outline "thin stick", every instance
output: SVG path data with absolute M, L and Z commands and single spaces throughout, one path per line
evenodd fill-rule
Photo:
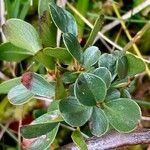
M 80 19 L 84 21 L 86 25 L 88 25 L 92 30 L 94 26 L 92 24 L 79 12 L 71 5 L 67 2 L 68 7 L 78 16 L 80 17 Z M 117 48 L 118 50 L 122 50 L 123 48 L 113 42 L 108 38 L 100 32 L 98 32 L 99 37 L 101 37 L 102 38 L 110 44 Z
M 150 4 L 150 0 L 146 0 L 131 10 L 127 12 L 127 13 L 120 17 L 124 20 L 126 20 L 132 16 L 138 13 L 144 9 L 145 8 L 149 6 Z M 101 32 L 104 33 L 110 30 L 122 22 L 121 21 L 120 19 L 118 20 L 116 20 L 111 23 L 108 24 L 104 26 Z
M 86 143 L 88 148 L 88 150 L 96 150 L 96 149 L 100 150 L 104 150 L 117 148 L 123 146 L 129 145 L 146 144 L 150 144 L 150 129 L 141 129 L 130 133 L 124 134 L 126 133 L 119 133 L 115 131 L 112 131 L 100 137 L 95 137 L 87 139 Z M 59 150 L 78 150 L 78 148 L 72 143 L 67 145 L 66 145 L 60 148 Z
M 126 35 L 131 42 L 132 38 L 123 20 L 121 20 L 121 16 L 117 8 L 115 3 L 112 4 L 112 5 L 117 16 L 121 21 L 122 29 L 123 27 L 125 34 L 126 32 Z M 138 48 L 134 42 L 132 45 L 135 52 L 142 60 L 143 58 Z M 144 64 L 146 65 L 146 71 L 149 76 L 150 76 L 150 71 L 147 65 L 148 64 Z

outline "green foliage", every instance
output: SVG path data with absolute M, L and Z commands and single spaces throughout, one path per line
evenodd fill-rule
M 130 132 L 135 129 L 141 116 L 141 112 L 139 107 L 134 100 L 132 100 L 127 88 L 130 83 L 130 77 L 142 72 L 145 71 L 145 62 L 134 55 L 129 53 L 124 53 L 120 51 L 115 51 L 111 54 L 105 53 L 102 54 L 98 47 L 92 45 L 94 39 L 101 26 L 103 17 L 99 16 L 91 33 L 83 49 L 81 47 L 77 37 L 77 27 L 75 19 L 69 12 L 62 8 L 57 6 L 52 0 L 40 0 L 38 9 L 39 17 L 39 35 L 31 24 L 19 19 L 11 19 L 7 20 L 3 27 L 3 31 L 8 41 L 0 46 L 0 60 L 13 61 L 20 62 L 26 58 L 30 57 L 30 62 L 36 61 L 44 65 L 40 68 L 36 69 L 29 68 L 33 72 L 27 72 L 23 74 L 20 82 L 20 77 L 6 81 L 0 84 L 0 94 L 4 94 L 8 93 L 9 102 L 15 105 L 22 105 L 30 100 L 30 99 L 39 97 L 37 99 L 52 101 L 49 105 L 47 111 L 39 117 L 32 121 L 32 123 L 21 128 L 21 133 L 24 138 L 31 138 L 40 137 L 32 143 L 28 149 L 28 150 L 32 150 L 36 149 L 40 150 L 47 149 L 53 142 L 56 136 L 58 129 L 62 122 L 69 128 L 74 127 L 79 128 L 72 133 L 72 138 L 75 144 L 81 149 L 86 150 L 87 148 L 81 133 L 79 127 L 89 123 L 89 128 L 92 134 L 96 136 L 100 136 L 106 133 L 111 127 L 119 132 Z M 62 33 L 60 40 L 60 46 L 56 46 L 56 31 L 57 27 Z M 47 72 L 47 78 L 40 74 Z M 82 35 L 84 31 L 80 31 Z

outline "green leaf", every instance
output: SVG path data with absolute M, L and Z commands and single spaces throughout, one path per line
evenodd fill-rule
M 64 33 L 71 33 L 76 36 L 77 34 L 77 27 L 76 22 L 74 18 L 71 13 L 60 7 L 56 5 L 56 4 L 52 2 L 49 6 L 50 6 L 50 13 L 53 20 L 53 21 L 58 28 Z
M 48 150 L 46 149 L 51 147 L 50 146 L 53 142 L 57 134 L 59 127 L 59 123 L 55 128 L 44 137 L 41 137 L 34 141 L 27 149 L 28 150 Z
M 66 72 L 62 75 L 62 81 L 66 84 L 74 83 L 76 80 L 78 76 L 78 73 L 76 72 L 68 72 L 70 71 Z
M 55 66 L 55 62 L 54 58 L 48 55 L 47 55 L 42 51 L 38 52 L 35 56 L 34 59 L 43 65 L 47 68 L 53 70 L 54 70 Z
M 34 73 L 30 72 L 26 72 L 25 75 L 24 73 L 21 80 L 23 85 L 30 91 L 35 95 L 38 96 L 49 98 L 53 97 L 55 92 L 55 88 L 53 84 L 52 83 L 48 83 L 41 75 Z
M 128 68 L 127 58 L 124 56 L 122 56 L 118 61 L 117 72 L 120 79 L 123 79 L 127 76 Z
M 45 114 L 34 120 L 30 125 L 26 125 L 21 128 L 21 132 L 23 136 L 23 137 L 28 138 L 33 138 L 49 133 L 47 132 L 51 132 L 58 124 L 58 122 L 62 121 L 62 118 L 59 111 L 57 110 L 53 111 L 52 111 Z
M 100 31 L 104 22 L 104 15 L 102 14 L 100 14 L 95 22 L 94 26 L 90 34 L 88 39 L 87 40 L 86 45 L 85 43 L 84 49 L 88 48 L 87 47 L 92 45 L 98 32 Z
M 131 98 L 131 96 L 128 90 L 124 89 L 122 89 L 121 92 L 121 97 L 126 98 Z
M 72 59 L 72 57 L 66 48 L 59 48 L 61 47 L 57 48 L 48 47 L 44 49 L 43 50 L 43 51 L 45 54 L 58 59 L 64 62 L 70 62 Z
M 111 72 L 113 80 L 115 78 L 116 74 L 116 58 L 111 54 L 104 53 L 106 54 L 102 54 L 99 58 L 99 66 L 101 67 L 105 67 Z
M 54 111 L 59 109 L 59 102 L 61 101 L 57 100 L 53 100 L 55 101 L 52 101 L 48 107 L 47 113 L 48 112 Z
M 110 123 L 117 131 L 126 133 L 129 132 L 130 132 L 135 129 L 141 117 L 141 112 L 140 107 L 137 105 L 138 104 L 131 99 L 127 98 L 121 98 L 105 103 L 104 108 L 105 109 L 103 109 L 105 113 L 108 118 Z
M 117 89 L 109 89 L 107 92 L 106 99 L 105 97 L 105 102 L 112 101 L 110 100 L 115 100 L 119 98 L 120 98 L 121 95 L 119 90 Z
M 57 29 L 53 22 L 52 21 L 51 17 L 48 10 L 47 10 L 43 12 L 42 16 L 40 16 L 39 21 L 39 34 L 42 41 L 43 46 L 46 47 L 56 47 L 56 41 Z M 42 1 L 43 3 L 43 0 Z
M 100 67 L 96 69 L 92 72 L 92 73 L 99 77 L 100 78 L 104 81 L 107 87 L 108 89 L 111 83 L 112 78 L 111 75 L 110 71 L 106 68 L 104 67 Z
M 96 136 L 100 136 L 106 133 L 109 127 L 109 123 L 107 118 L 105 114 L 102 109 L 98 108 L 99 107 L 94 107 L 93 110 L 90 121 L 90 127 L 92 134 Z
M 88 150 L 87 146 L 83 137 L 80 131 L 76 130 L 72 133 L 71 137 L 73 141 L 78 147 L 80 150 Z
M 146 68 L 145 64 L 141 59 L 134 55 L 130 53 L 129 53 L 125 55 L 127 59 L 128 67 L 128 76 L 133 76 L 139 73 L 140 73 L 144 72 Z
M 83 105 L 79 103 L 77 99 L 74 97 L 68 97 L 64 98 L 64 99 L 60 101 L 59 105 L 59 109 L 62 114 L 63 117 L 65 121 L 66 122 L 70 125 L 72 126 L 76 126 L 76 127 L 84 125 L 89 119 L 91 115 L 92 111 L 92 107 L 83 106 Z
M 82 64 L 82 58 L 83 60 L 82 55 L 81 48 L 79 43 L 77 39 L 73 34 L 69 33 L 65 33 L 63 36 L 63 40 L 66 47 L 69 52 L 76 60 Z
M 20 84 L 21 82 L 19 77 L 17 78 L 12 79 L 2 82 L 0 85 L 0 94 L 6 94 L 14 87 Z
M 12 44 L 8 42 L 9 43 L 4 43 L 0 45 L 0 60 L 10 61 L 14 61 L 18 62 L 24 59 L 33 55 L 33 53 L 31 51 L 17 47 Z
M 14 87 L 8 92 L 8 96 L 9 102 L 15 105 L 21 105 L 27 102 L 32 99 L 34 95 L 21 84 L 19 85 L 18 85 Z
M 24 21 L 19 19 L 14 19 L 14 18 L 6 21 L 6 22 L 3 26 L 3 31 L 8 41 L 12 43 L 14 45 L 21 48 L 26 49 L 33 53 L 35 53 L 40 50 L 42 49 L 42 47 L 38 33 L 36 31 L 33 26 L 28 23 Z
M 81 74 L 78 78 L 75 83 L 75 95 L 80 102 L 84 105 L 91 106 L 95 106 L 97 102 L 98 103 L 103 102 L 105 98 L 106 94 L 106 89 L 107 91 L 106 85 L 102 79 L 97 76 L 93 74 L 88 73 L 84 73 L 82 74 Z
M 87 48 L 83 54 L 83 68 L 84 66 L 87 70 L 89 68 L 97 62 L 101 54 L 100 49 L 99 51 L 98 47 L 94 46 L 90 46 L 92 47 Z

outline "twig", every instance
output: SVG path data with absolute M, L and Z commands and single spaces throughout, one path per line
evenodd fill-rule
M 150 121 L 150 117 L 142 116 L 141 119 L 143 121 Z
M 123 28 L 126 35 L 129 40 L 132 40 L 132 38 L 123 20 L 122 19 L 120 14 L 117 8 L 115 3 L 112 4 L 112 5 L 117 16 L 121 21 L 122 28 Z M 137 55 L 138 56 L 142 59 L 143 59 L 143 58 L 138 48 L 135 43 L 132 44 L 133 48 L 133 49 Z M 146 63 L 145 62 L 146 67 L 146 71 L 149 76 L 150 76 L 150 71 Z
M 121 17 L 123 20 L 126 20 L 132 16 L 138 13 L 148 6 L 150 5 L 150 0 L 145 0 L 145 1 L 137 6 L 131 10 L 129 11 Z M 116 20 L 111 23 L 108 24 L 104 26 L 101 32 L 104 33 L 115 27 L 117 25 L 121 23 L 121 22 L 120 18 L 119 20 Z
M 84 21 L 86 25 L 88 25 L 92 30 L 94 26 L 79 12 L 71 5 L 67 2 L 68 7 L 78 16 L 80 17 L 80 19 Z M 112 41 L 100 32 L 98 32 L 98 36 L 102 38 L 110 44 L 115 47 L 119 50 L 120 50 L 124 49 Z
M 106 150 L 115 148 L 128 145 L 146 144 L 149 144 L 150 142 L 150 129 L 141 129 L 130 133 L 124 134 L 126 133 L 119 133 L 115 131 L 112 131 L 100 137 L 95 137 L 87 139 L 86 142 L 88 149 L 89 150 Z M 78 148 L 72 143 L 67 145 L 66 145 L 60 148 L 59 150 L 78 150 Z

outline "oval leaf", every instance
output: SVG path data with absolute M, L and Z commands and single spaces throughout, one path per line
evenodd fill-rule
M 80 150 L 88 150 L 87 146 L 83 137 L 80 131 L 76 130 L 72 133 L 71 137 L 74 143 L 78 146 Z
M 76 127 L 84 125 L 89 119 L 91 115 L 92 111 L 92 108 L 91 107 L 87 107 L 80 104 L 76 98 L 72 97 L 67 97 L 60 101 L 59 105 L 59 109 L 62 114 L 65 121 L 72 126 L 78 126 Z
M 0 94 L 6 94 L 14 87 L 20 84 L 21 83 L 20 78 L 20 77 L 12 79 L 2 82 L 0 85 Z
M 31 52 L 35 53 L 41 49 L 42 49 L 42 47 L 38 33 L 36 31 L 33 26 L 28 23 L 24 21 L 19 19 L 14 19 L 14 18 L 6 21 L 6 22 L 3 26 L 3 31 L 8 41 L 12 43 L 14 45 L 21 48 L 29 50 Z
M 28 90 L 21 84 L 19 85 L 18 85 L 13 88 L 9 91 L 8 96 L 9 102 L 15 105 L 21 105 L 27 102 L 31 99 L 33 98 L 34 94 L 32 93 Z
M 115 100 L 107 102 L 104 107 L 104 111 L 109 120 L 110 123 L 117 131 L 126 133 L 129 132 L 130 132 L 135 129 L 141 117 L 141 111 L 138 105 L 132 99 L 126 98 L 120 98 Z
M 92 47 L 87 48 L 83 54 L 83 66 L 88 69 L 89 68 L 97 62 L 101 54 L 100 49 L 99 51 L 98 47 L 94 46 L 90 46 Z
M 59 128 L 59 123 L 55 128 L 44 137 L 41 137 L 34 141 L 27 149 L 28 150 L 45 150 L 50 149 L 50 146 L 53 142 L 55 138 Z
M 79 43 L 77 39 L 73 34 L 69 33 L 65 33 L 63 36 L 63 40 L 66 47 L 69 52 L 76 60 L 82 64 L 82 57 L 81 48 Z
M 102 79 L 105 83 L 108 89 L 109 85 L 110 86 L 112 78 L 111 75 L 110 71 L 106 68 L 104 67 L 100 67 L 96 69 L 92 72 L 92 73 L 96 75 Z
M 94 107 L 93 110 L 90 121 L 90 127 L 92 134 L 96 136 L 100 136 L 106 133 L 108 129 L 109 125 L 108 119 L 107 118 L 105 114 L 102 109 L 98 108 L 99 107 Z
M 126 54 L 126 55 L 128 67 L 128 74 L 129 76 L 133 76 L 139 73 L 140 73 L 144 72 L 146 68 L 145 64 L 141 59 L 134 55 L 130 53 Z
M 21 81 L 23 85 L 35 95 L 38 96 L 50 98 L 54 96 L 55 90 L 55 88 L 53 84 L 52 83 L 48 83 L 42 76 L 35 73 L 30 72 L 26 72 L 28 73 L 23 74 Z
M 104 98 L 105 100 L 106 93 L 106 89 L 107 91 L 106 85 L 102 79 L 97 76 L 93 74 L 88 73 L 84 73 L 80 75 L 76 81 L 75 86 L 75 95 L 80 102 L 84 105 L 90 106 L 94 106 L 97 104 L 95 103 L 103 102 Z
M 102 54 L 99 58 L 99 66 L 102 67 L 106 67 L 111 73 L 113 80 L 115 78 L 116 74 L 116 60 L 115 56 L 114 56 L 111 54 L 104 53 L 106 54 Z
M 14 61 L 18 62 L 28 57 L 33 55 L 33 53 L 28 50 L 17 47 L 12 44 L 8 42 L 9 43 L 4 43 L 0 45 L 0 60 L 10 61 Z
M 77 27 L 76 22 L 74 18 L 71 13 L 58 6 L 54 3 L 53 2 L 49 4 L 50 8 L 50 13 L 53 20 L 53 21 L 58 28 L 64 33 L 71 33 L 76 36 L 77 34 Z

